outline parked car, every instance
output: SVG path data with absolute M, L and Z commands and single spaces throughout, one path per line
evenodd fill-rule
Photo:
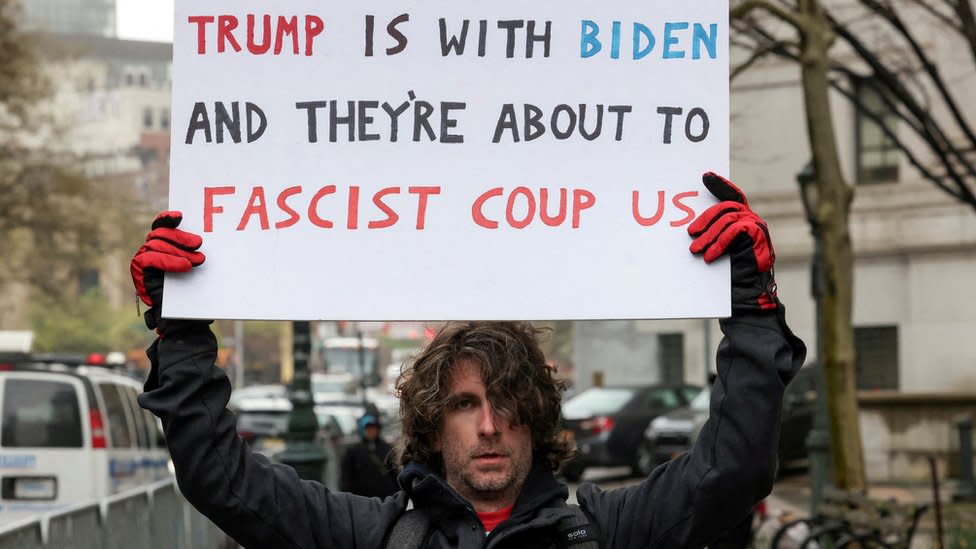
M 822 370 L 814 364 L 801 369 L 787 387 L 784 396 L 778 452 L 780 463 L 784 464 L 808 458 L 806 443 L 807 438 L 812 428 L 818 400 L 819 378 Z
M 343 404 L 361 402 L 362 398 L 362 391 L 357 377 L 349 373 L 313 373 L 311 377 L 311 386 L 315 405 Z
M 235 413 L 237 420 L 237 432 L 249 445 L 251 449 L 270 458 L 285 448 L 285 435 L 288 425 L 288 416 L 292 408 L 285 385 L 258 385 L 246 387 L 233 391 L 228 408 Z
M 289 406 L 290 410 L 290 403 L 288 399 L 287 387 L 281 384 L 263 384 L 259 385 L 251 385 L 240 388 L 234 389 L 228 403 L 228 408 L 236 412 L 242 408 L 274 407 Z
M 649 385 L 635 386 L 595 387 L 587 389 L 564 402 L 562 408 L 564 435 L 576 442 L 577 454 L 563 470 L 563 474 L 570 482 L 579 480 L 586 468 L 594 466 L 629 466 L 638 473 L 638 452 L 644 431 L 649 421 L 662 414 L 686 405 L 702 388 L 690 385 Z
M 170 462 L 159 421 L 138 405 L 136 399 L 142 385 L 132 378 L 114 373 L 102 367 L 84 364 L 28 361 L 16 364 L 5 364 L 0 374 L 0 520 L 4 522 L 87 502 L 92 502 L 123 491 L 170 477 Z
M 706 386 L 692 399 L 688 406 L 677 409 L 653 419 L 646 428 L 641 446 L 638 452 L 638 461 L 640 469 L 649 473 L 655 467 L 689 450 L 694 443 L 702 426 L 709 416 L 710 388 Z
M 645 431 L 638 460 L 642 469 L 648 470 L 689 450 L 693 445 L 702 427 L 709 417 L 710 387 L 704 387 L 688 406 L 657 417 L 650 422 Z M 784 396 L 778 453 L 781 464 L 807 458 L 806 439 L 812 427 L 817 398 L 817 378 L 820 369 L 811 365 L 802 368 L 787 387 Z

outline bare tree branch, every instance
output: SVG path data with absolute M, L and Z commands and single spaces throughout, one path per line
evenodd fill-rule
M 860 113 L 872 120 L 892 142 L 906 157 L 909 161 L 923 176 L 942 190 L 960 201 L 966 203 L 976 210 L 976 197 L 970 192 L 965 192 L 969 189 L 964 186 L 957 190 L 945 184 L 940 177 L 925 166 L 921 162 L 913 152 L 899 137 L 896 133 L 892 131 L 881 117 L 866 106 L 857 95 L 840 84 L 836 79 L 832 79 L 830 83 L 832 88 L 851 101 Z
M 912 94 L 906 89 L 897 75 L 893 74 L 865 44 L 844 25 L 838 24 L 834 21 L 835 30 L 873 70 L 875 78 L 881 80 L 888 89 L 924 126 L 926 130 L 922 135 L 949 171 L 955 173 L 948 155 L 954 152 L 949 139 L 938 123 L 932 118 L 930 110 L 920 105 Z M 960 161 L 965 162 L 964 158 L 957 156 Z
M 933 6 L 931 0 L 905 0 L 913 5 L 928 12 L 932 16 L 948 27 L 960 33 L 965 33 L 962 24 L 954 18 L 940 11 Z M 948 2 L 946 2 L 954 12 L 957 8 Z
M 880 116 L 866 107 L 847 86 L 842 85 L 838 79 L 831 79 L 829 85 L 849 100 L 859 112 L 879 125 L 883 132 L 925 179 L 950 196 L 976 209 L 976 197 L 973 184 L 976 171 L 975 158 L 946 135 L 939 123 L 931 116 L 932 104 L 921 105 L 904 83 L 906 77 L 930 73 L 913 68 L 891 69 L 870 49 L 856 37 L 847 25 L 831 19 L 834 30 L 849 43 L 869 67 L 869 71 L 861 74 L 843 63 L 833 62 L 830 67 L 831 72 L 843 75 L 846 82 L 862 81 L 877 91 L 887 110 L 899 119 L 911 132 L 915 133 L 937 159 L 942 170 L 936 170 L 922 162 L 917 149 L 908 144 L 891 129 L 884 125 Z M 755 18 L 741 20 L 734 29 L 739 35 L 748 37 L 756 43 L 752 47 L 784 58 L 799 62 L 799 55 Z M 876 4 L 881 9 L 887 10 L 890 3 Z M 944 95 L 938 94 L 938 99 L 944 102 Z
M 975 64 L 976 62 L 976 17 L 974 14 L 973 8 L 969 0 L 956 0 L 956 13 L 959 19 L 962 29 L 962 33 L 969 45 L 973 58 Z
M 943 79 L 939 70 L 904 23 L 893 7 L 886 8 L 882 6 L 875 0 L 861 0 L 861 3 L 885 19 L 895 28 L 908 44 L 936 87 L 959 127 L 969 140 L 972 147 L 976 148 L 976 136 Z
M 766 44 L 756 48 L 751 56 L 747 60 L 732 68 L 730 75 L 730 80 L 735 80 L 735 78 L 745 71 L 755 63 L 760 60 L 771 54 L 779 54 L 779 50 L 788 46 L 792 43 L 784 41 L 779 41 Z
M 799 32 L 803 34 L 805 26 L 801 17 L 795 13 L 788 10 L 777 4 L 773 4 L 767 0 L 745 0 L 730 10 L 731 19 L 740 19 L 745 17 L 755 10 L 760 9 L 791 25 Z

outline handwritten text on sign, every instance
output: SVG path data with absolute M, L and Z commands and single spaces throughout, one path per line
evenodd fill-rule
M 728 314 L 728 267 L 708 267 L 688 253 L 685 226 L 713 200 L 699 183 L 703 171 L 728 172 L 727 1 L 674 2 L 628 1 L 598 6 L 582 0 L 555 2 L 380 1 L 364 7 L 349 3 L 210 0 L 176 5 L 171 204 L 186 214 L 185 226 L 203 234 L 208 262 L 190 277 L 169 277 L 165 313 L 171 316 L 282 319 L 623 318 L 715 316 Z

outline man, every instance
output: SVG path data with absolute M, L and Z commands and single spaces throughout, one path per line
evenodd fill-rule
M 379 548 L 409 502 L 431 519 L 423 547 L 533 548 L 565 546 L 567 533 L 558 529 L 574 511 L 566 504 L 567 489 L 553 474 L 572 452 L 559 437 L 560 388 L 537 343 L 535 330 L 526 323 L 498 322 L 452 323 L 441 331 L 398 382 L 403 426 L 398 451 L 400 493 L 382 500 L 332 492 L 317 483 L 300 480 L 292 469 L 251 453 L 235 432 L 233 416 L 225 408 L 231 389 L 225 374 L 214 366 L 217 344 L 206 322 L 160 318 L 162 271 L 186 272 L 203 262 L 200 237 L 178 230 L 179 213 L 163 212 L 131 265 L 138 296 L 153 307 L 146 314 L 147 325 L 161 334 L 148 351 L 153 366 L 139 403 L 162 419 L 181 491 L 195 506 L 246 547 Z M 689 227 L 692 253 L 702 255 L 707 263 L 729 254 L 732 264 L 732 317 L 720 321 L 725 336 L 717 352 L 717 378 L 711 398 L 711 415 L 691 452 L 657 468 L 641 484 L 606 492 L 586 482 L 575 493 L 602 548 L 702 547 L 741 522 L 754 504 L 770 492 L 773 479 L 783 390 L 805 358 L 805 346 L 788 330 L 773 278 L 774 255 L 765 222 L 749 209 L 745 196 L 726 179 L 707 172 L 702 181 L 721 202 L 704 211 Z
M 385 498 L 397 492 L 396 473 L 392 470 L 388 459 L 392 449 L 390 445 L 380 437 L 380 424 L 377 415 L 367 412 L 357 421 L 361 442 L 347 448 L 342 458 L 341 464 L 340 487 L 342 491 L 364 496 Z

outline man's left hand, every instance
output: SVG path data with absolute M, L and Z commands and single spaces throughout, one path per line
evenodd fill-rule
M 750 209 L 744 193 L 730 181 L 712 172 L 703 174 L 703 182 L 708 190 L 721 201 L 709 208 L 689 225 L 688 232 L 694 239 L 689 250 L 710 263 L 725 255 L 731 257 L 732 295 L 732 311 L 776 309 L 778 305 L 773 268 L 775 255 L 766 222 Z

